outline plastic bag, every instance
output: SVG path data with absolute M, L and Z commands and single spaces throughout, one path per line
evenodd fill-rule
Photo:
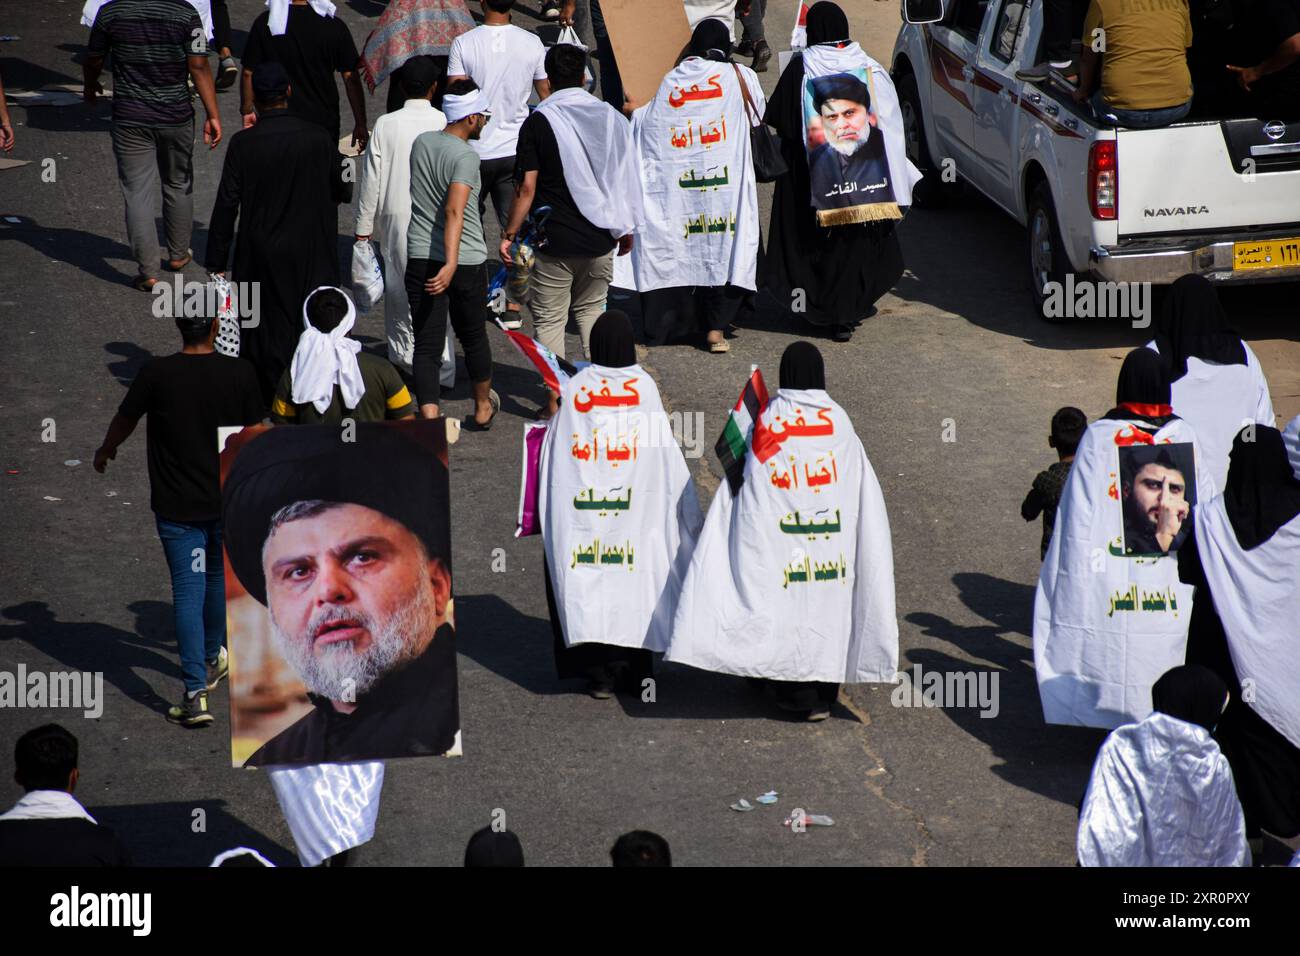
M 520 537 L 540 534 L 541 520 L 538 511 L 538 501 L 540 461 L 543 442 L 550 423 L 546 421 L 525 423 L 522 446 L 522 460 L 519 508 L 515 536 Z
M 384 277 L 374 245 L 369 240 L 358 240 L 353 247 L 351 277 L 355 303 L 360 314 L 367 312 L 381 301 L 384 294 Z
M 557 44 L 574 45 L 585 52 L 589 49 L 580 39 L 574 27 L 570 25 L 561 26 L 557 39 Z M 584 77 L 583 86 L 589 92 L 593 92 L 595 85 L 595 78 L 589 68 L 584 67 Z
M 217 352 L 232 357 L 238 357 L 240 352 L 240 319 L 237 305 L 233 300 L 230 281 L 224 276 L 210 274 L 210 282 L 215 288 L 215 298 L 217 303 L 218 333 L 214 344 Z

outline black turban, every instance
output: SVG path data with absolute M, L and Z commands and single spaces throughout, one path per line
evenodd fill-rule
M 366 506 L 404 524 L 424 545 L 430 557 L 450 564 L 449 501 L 447 468 L 437 453 L 437 437 L 432 431 L 443 427 L 442 423 L 362 423 L 355 426 L 354 441 L 344 441 L 343 430 L 334 425 L 274 427 L 241 447 L 222 487 L 222 513 L 224 544 L 235 574 L 247 591 L 263 605 L 267 602 L 262 553 L 272 517 L 282 508 L 300 501 L 317 500 Z
M 837 99 L 848 100 L 862 104 L 866 108 L 870 108 L 870 96 L 866 84 L 856 76 L 846 73 L 839 73 L 818 77 L 810 80 L 813 92 L 814 108 L 819 111 L 826 100 Z

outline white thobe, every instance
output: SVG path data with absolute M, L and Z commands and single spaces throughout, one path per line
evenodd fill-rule
M 378 118 L 366 148 L 361 175 L 355 230 L 356 235 L 373 235 L 378 241 L 387 265 L 384 287 L 385 321 L 389 360 L 408 373 L 412 370 L 414 340 L 409 303 L 404 282 L 407 259 L 407 233 L 411 217 L 410 154 L 415 138 L 426 132 L 443 130 L 446 125 L 446 117 L 426 99 L 408 99 L 401 108 Z M 454 333 L 448 325 L 440 377 L 442 386 L 451 387 L 455 379 Z

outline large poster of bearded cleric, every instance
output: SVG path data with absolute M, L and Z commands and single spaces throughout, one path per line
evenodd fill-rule
M 460 753 L 460 739 L 451 572 L 447 446 L 444 422 L 413 420 L 387 423 L 245 428 L 225 440 L 221 458 L 233 767 L 285 766 Z

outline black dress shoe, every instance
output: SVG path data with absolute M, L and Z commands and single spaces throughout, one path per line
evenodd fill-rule
M 767 72 L 768 64 L 772 56 L 772 51 L 767 41 L 763 39 L 758 39 L 753 45 L 753 54 L 752 69 L 757 73 Z

